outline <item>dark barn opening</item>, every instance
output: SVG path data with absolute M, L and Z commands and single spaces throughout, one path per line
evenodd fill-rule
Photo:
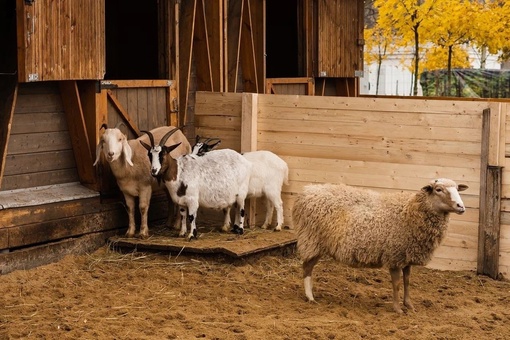
M 299 0 L 279 0 L 275 1 L 266 1 L 266 78 L 278 78 L 295 77 L 304 76 L 300 73 L 298 59 L 299 55 L 298 46 L 298 6 Z
M 0 43 L 2 47 L 2 51 L 0 54 L 0 75 L 12 75 L 16 74 L 17 66 L 17 54 L 16 31 L 16 2 L 11 0 L 0 0 Z
M 157 0 L 138 1 L 130 0 L 106 0 L 105 9 L 106 45 L 106 70 L 105 79 L 158 79 L 158 11 Z

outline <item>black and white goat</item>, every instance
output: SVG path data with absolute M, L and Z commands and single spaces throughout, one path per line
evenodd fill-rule
M 180 144 L 169 146 L 164 145 L 173 132 L 169 132 L 161 140 L 157 146 L 154 141 L 154 137 L 149 134 L 151 145 L 141 141 L 142 145 L 147 149 L 151 163 L 151 175 L 163 181 L 169 192 L 173 201 L 179 205 L 182 218 L 180 236 L 185 236 L 187 231 L 186 218 L 186 212 L 191 226 L 187 237 L 190 241 L 193 237 L 197 238 L 196 217 L 199 206 L 207 208 L 220 209 L 227 209 L 236 204 L 237 208 L 236 223 L 231 231 L 238 234 L 244 234 L 244 204 L 248 189 L 251 163 L 234 150 L 227 149 L 210 151 L 200 158 L 190 154 L 176 158 L 169 154 Z
M 158 189 L 158 183 L 150 174 L 151 165 L 147 158 L 145 149 L 140 144 L 140 142 L 149 141 L 148 136 L 144 134 L 136 139 L 128 140 L 125 134 L 120 131 L 120 123 L 114 128 L 108 128 L 105 123 L 100 129 L 105 129 L 96 148 L 96 159 L 93 166 L 98 164 L 103 154 L 110 167 L 119 187 L 123 194 L 125 199 L 128 211 L 129 225 L 126 234 L 127 237 L 134 237 L 135 233 L 135 198 L 139 196 L 139 208 L 141 216 L 140 237 L 145 238 L 149 237 L 148 224 L 148 213 L 151 196 L 154 189 Z M 173 126 L 157 127 L 149 132 L 152 138 L 159 138 L 171 131 L 176 132 L 168 142 L 172 144 L 180 143 L 180 147 L 174 150 L 172 154 L 176 157 L 191 152 L 191 146 L 182 132 Z M 169 205 L 169 218 L 166 224 L 170 224 L 171 214 Z
M 222 142 L 219 138 L 203 138 L 198 135 L 196 137 L 195 144 L 192 148 L 192 152 L 191 152 L 193 155 L 202 156 L 206 153 L 213 150 L 216 147 Z

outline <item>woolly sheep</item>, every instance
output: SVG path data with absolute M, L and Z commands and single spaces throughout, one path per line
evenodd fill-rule
M 135 233 L 135 198 L 139 196 L 139 208 L 141 216 L 140 237 L 145 239 L 149 236 L 148 225 L 148 213 L 152 191 L 159 188 L 157 181 L 150 174 L 150 164 L 148 160 L 146 150 L 141 146 L 140 141 L 149 141 L 148 136 L 143 135 L 136 139 L 130 140 L 119 130 L 119 124 L 114 128 L 109 128 L 104 124 L 105 131 L 102 135 L 96 148 L 96 159 L 93 166 L 98 164 L 103 153 L 116 179 L 118 185 L 124 196 L 127 205 L 129 222 L 126 237 L 134 237 Z M 191 147 L 183 133 L 179 131 L 167 142 L 171 144 L 180 143 L 182 144 L 171 153 L 176 157 L 191 152 Z M 168 132 L 177 128 L 171 126 L 154 128 L 150 133 L 159 138 Z M 169 198 L 169 212 L 170 212 L 171 201 Z M 171 215 L 169 214 L 168 225 L 170 220 Z
M 322 255 L 328 255 L 339 261 L 354 267 L 388 267 L 391 275 L 393 290 L 393 307 L 396 312 L 402 313 L 398 298 L 401 270 L 403 274 L 404 290 L 404 305 L 409 309 L 415 311 L 409 296 L 409 281 L 412 265 L 426 265 L 430 260 L 433 252 L 444 238 L 451 212 L 462 214 L 466 211 L 459 192 L 468 189 L 467 185 L 458 185 L 451 179 L 438 179 L 431 182 L 416 193 L 379 193 L 367 189 L 357 188 L 341 184 L 308 185 L 297 198 L 292 209 L 292 217 L 297 236 L 297 249 L 303 261 L 303 272 L 305 293 L 308 300 L 313 301 L 311 274 L 313 269 Z
M 187 239 L 197 238 L 196 221 L 197 210 L 199 206 L 207 208 L 220 209 L 225 209 L 237 203 L 238 212 L 232 232 L 243 235 L 244 229 L 244 202 L 247 195 L 251 163 L 234 150 L 227 149 L 210 151 L 201 157 L 189 154 L 176 158 L 169 154 L 178 144 L 173 145 L 169 147 L 165 145 L 167 138 L 172 135 L 171 131 L 165 135 L 157 146 L 151 137 L 151 145 L 140 142 L 149 152 L 149 157 L 151 161 L 151 174 L 164 182 L 174 202 L 179 205 L 182 218 L 180 236 L 185 236 L 187 230 L 186 223 L 186 210 L 191 226 Z

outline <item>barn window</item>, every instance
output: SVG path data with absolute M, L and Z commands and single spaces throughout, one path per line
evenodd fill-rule
M 266 1 L 266 8 L 266 78 L 280 78 L 306 76 L 300 69 L 299 64 L 299 55 L 298 48 L 299 44 L 298 23 L 298 0 L 280 0 L 276 1 Z
M 138 1 L 130 0 L 106 0 L 105 16 L 106 24 L 106 72 L 105 79 L 158 79 L 158 11 L 157 0 Z

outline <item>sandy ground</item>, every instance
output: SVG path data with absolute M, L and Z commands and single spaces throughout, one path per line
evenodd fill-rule
M 233 262 L 227 258 L 166 255 L 140 253 L 120 254 L 105 247 L 91 254 L 66 257 L 60 262 L 25 271 L 17 271 L 0 277 L 0 339 L 304 339 L 510 339 L 510 282 L 493 280 L 470 272 L 443 272 L 415 266 L 411 278 L 411 293 L 417 312 L 398 315 L 392 311 L 390 277 L 386 270 L 352 269 L 325 259 L 316 266 L 314 291 L 317 303 L 306 302 L 302 285 L 300 260 L 295 253 L 266 255 Z

